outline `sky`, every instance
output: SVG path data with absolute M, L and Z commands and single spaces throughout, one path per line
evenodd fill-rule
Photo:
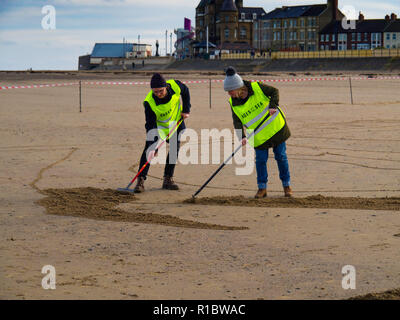
M 195 9 L 201 0 L 46 0 L 0 0 L 0 70 L 26 70 L 30 68 L 34 70 L 77 70 L 79 56 L 91 53 L 95 44 L 101 42 L 122 43 L 124 38 L 129 43 L 137 43 L 140 35 L 140 43 L 152 44 L 154 54 L 156 39 L 160 43 L 159 52 L 164 56 L 166 52 L 165 41 L 165 34 L 168 30 L 167 49 L 170 53 L 170 33 L 174 44 L 176 40 L 174 29 L 183 28 L 185 17 L 191 19 L 194 27 L 195 19 Z M 382 0 L 378 2 L 370 0 L 339 0 L 339 9 L 352 5 L 357 13 L 361 11 L 367 19 L 381 19 L 387 14 L 394 12 L 400 17 L 400 0 Z M 291 0 L 270 1 L 266 0 L 243 0 L 244 6 L 251 7 L 263 7 L 267 13 L 278 7 L 294 5 L 327 3 L 323 0 L 303 0 L 299 1 Z M 47 11 L 45 6 L 52 6 L 55 12 Z M 52 12 L 55 19 L 47 19 Z

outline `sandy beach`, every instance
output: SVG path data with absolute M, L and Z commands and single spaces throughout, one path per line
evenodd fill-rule
M 286 143 L 295 199 L 284 199 L 276 163 L 271 150 L 268 162 L 269 179 L 267 200 L 253 200 L 257 189 L 255 168 L 248 175 L 237 175 L 235 170 L 243 166 L 234 161 L 223 169 L 198 196 L 195 202 L 187 201 L 214 172 L 224 160 L 224 145 L 214 142 L 212 148 L 200 138 L 201 129 L 233 130 L 231 111 L 221 82 L 212 82 L 211 105 L 208 79 L 222 80 L 223 76 L 188 73 L 167 76 L 184 81 L 206 81 L 202 83 L 189 83 L 192 107 L 186 126 L 199 134 L 199 140 L 187 140 L 181 145 L 220 151 L 218 163 L 201 164 L 199 151 L 199 164 L 177 164 L 174 177 L 181 190 L 171 191 L 161 189 L 164 164 L 151 164 L 145 193 L 132 196 L 117 195 L 115 189 L 126 186 L 136 174 L 145 139 L 143 100 L 150 89 L 148 85 L 82 84 L 82 112 L 79 112 L 79 89 L 77 83 L 67 86 L 0 90 L 0 235 L 0 299 L 312 299 L 343 299 L 400 288 L 400 116 L 399 79 L 352 79 L 353 105 L 348 80 L 322 80 L 266 82 L 280 90 L 280 105 L 286 116 L 292 135 Z M 29 79 L 3 76 L 0 86 L 68 83 L 72 77 Z M 55 266 L 56 274 L 56 290 L 44 290 L 42 268 L 47 265 Z M 354 266 L 356 273 L 356 289 L 342 288 L 342 267 Z M 303 79 L 305 75 L 274 74 L 270 76 L 246 75 L 243 79 Z M 150 77 L 138 76 L 122 77 L 115 75 L 111 81 L 150 82 Z M 399 299 L 398 293 L 388 297 Z

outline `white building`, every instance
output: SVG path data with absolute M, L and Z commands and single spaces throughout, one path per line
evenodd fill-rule
M 400 49 L 400 19 L 396 19 L 396 16 L 392 14 L 392 20 L 393 22 L 385 29 L 384 34 L 383 40 L 384 42 L 384 48 L 389 49 Z

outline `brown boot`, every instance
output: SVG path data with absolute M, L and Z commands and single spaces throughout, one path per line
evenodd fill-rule
M 290 186 L 286 186 L 288 187 L 284 187 L 284 191 L 285 197 L 293 197 L 293 192 Z
M 138 177 L 137 183 L 134 189 L 134 193 L 141 193 L 145 191 L 144 187 L 144 183 L 145 179 L 142 177 Z
M 267 190 L 265 189 L 258 189 L 257 194 L 256 192 L 255 198 L 258 199 L 267 197 Z
M 174 190 L 179 190 L 179 189 L 178 185 L 174 182 L 172 177 L 166 176 L 164 176 L 164 179 L 162 187 L 163 189 Z

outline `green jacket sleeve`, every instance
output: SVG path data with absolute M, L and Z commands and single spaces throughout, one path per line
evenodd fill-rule
M 246 137 L 243 126 L 239 118 L 231 108 L 233 120 L 233 123 L 236 134 L 237 133 L 239 140 L 244 139 L 242 138 Z M 241 132 L 241 136 L 239 136 L 238 132 Z

